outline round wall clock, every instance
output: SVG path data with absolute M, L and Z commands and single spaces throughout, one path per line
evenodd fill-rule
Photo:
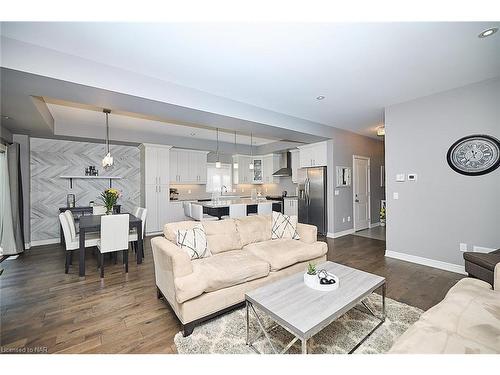
M 486 174 L 493 171 L 500 166 L 500 141 L 494 137 L 486 135 L 469 135 L 458 140 L 448 149 L 447 158 L 448 163 L 452 169 L 461 174 L 472 176 Z

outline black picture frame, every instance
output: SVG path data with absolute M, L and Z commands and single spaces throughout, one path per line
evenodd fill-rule
M 472 176 L 478 176 L 487 174 L 497 169 L 500 165 L 500 158 L 490 167 L 484 170 L 475 172 L 469 172 L 458 168 L 453 164 L 451 154 L 455 147 L 460 143 L 467 140 L 474 138 L 482 138 L 496 144 L 500 150 L 500 141 L 496 138 L 492 136 L 483 134 L 472 134 L 474 135 L 469 135 L 461 138 L 452 144 L 448 150 L 446 158 L 449 166 L 456 172 L 463 175 Z

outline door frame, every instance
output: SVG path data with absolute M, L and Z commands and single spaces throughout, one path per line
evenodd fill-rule
M 371 168 L 370 164 L 371 162 L 370 157 L 363 156 L 359 155 L 353 155 L 352 160 L 352 202 L 353 212 L 352 217 L 353 227 L 353 231 L 356 232 L 356 228 L 355 205 L 355 185 L 354 187 L 356 175 L 355 166 L 356 166 L 355 159 L 360 159 L 367 160 L 368 167 L 368 180 L 367 178 L 368 186 L 368 229 L 371 228 L 371 184 L 370 180 L 371 174 Z

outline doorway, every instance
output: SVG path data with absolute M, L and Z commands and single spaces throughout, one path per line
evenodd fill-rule
M 370 158 L 356 155 L 353 155 L 353 223 L 355 232 L 370 228 L 370 208 L 371 204 L 370 193 Z

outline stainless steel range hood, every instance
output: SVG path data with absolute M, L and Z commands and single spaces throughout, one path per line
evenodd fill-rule
M 290 152 L 286 152 L 286 165 L 284 168 L 280 168 L 280 169 L 273 173 L 273 176 L 278 177 L 288 177 L 292 176 L 291 163 L 291 154 Z

